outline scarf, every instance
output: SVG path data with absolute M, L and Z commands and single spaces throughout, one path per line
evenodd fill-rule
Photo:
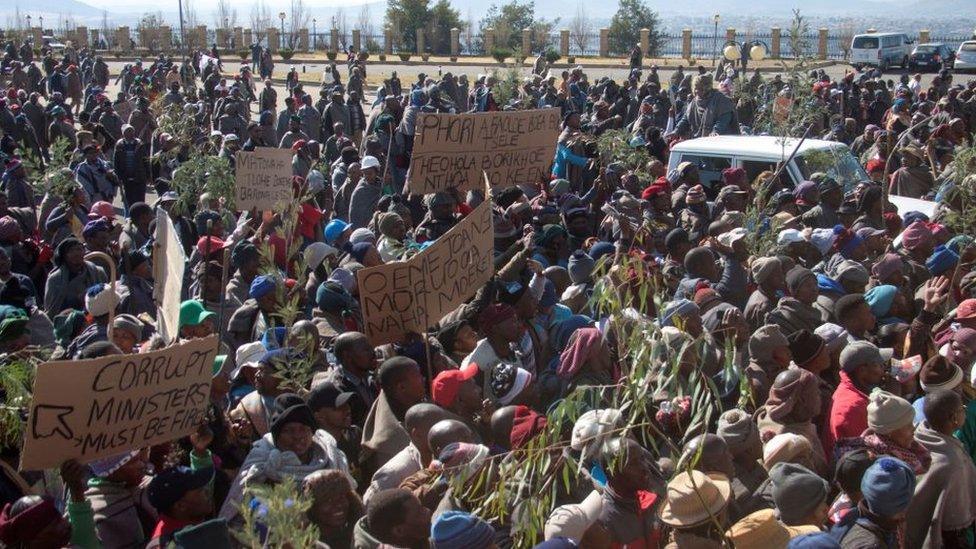
M 834 456 L 841 456 L 850 451 L 865 448 L 877 457 L 884 455 L 894 457 L 906 463 L 918 475 L 926 473 L 930 467 L 932 459 L 929 451 L 914 439 L 908 449 L 900 446 L 887 436 L 875 433 L 869 428 L 860 436 L 838 440 L 834 450 Z
M 514 416 L 512 428 L 510 435 L 510 444 L 512 449 L 516 449 L 524 447 L 532 438 L 543 430 L 547 424 L 547 417 L 536 412 L 524 405 L 519 405 Z

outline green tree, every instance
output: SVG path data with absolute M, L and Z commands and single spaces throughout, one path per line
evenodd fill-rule
M 658 51 L 662 42 L 662 36 L 658 14 L 654 11 L 642 0 L 620 0 L 618 9 L 612 18 L 609 29 L 609 47 L 612 54 L 627 54 L 640 40 L 640 29 L 645 28 L 650 29 L 649 51 L 651 56 L 655 55 Z
M 533 29 L 533 44 L 535 49 L 544 50 L 548 43 L 551 30 L 558 23 L 559 19 L 549 20 L 542 18 L 536 18 L 534 14 L 534 1 L 522 3 L 516 0 L 500 6 L 493 4 L 489 7 L 485 16 L 480 23 L 481 29 L 494 28 L 496 45 L 514 50 L 521 48 L 521 33 L 523 29 L 529 28 Z M 527 55 L 532 52 L 522 52 Z
M 416 51 L 416 32 L 418 28 L 427 29 L 431 19 L 431 12 L 428 0 L 388 0 L 386 19 L 387 26 L 392 30 L 399 44 L 400 50 Z
M 427 40 L 427 44 L 431 51 L 436 54 L 450 54 L 450 32 L 452 28 L 464 29 L 466 25 L 461 19 L 459 11 L 451 7 L 449 0 L 439 0 L 430 11 L 430 21 L 428 27 Z

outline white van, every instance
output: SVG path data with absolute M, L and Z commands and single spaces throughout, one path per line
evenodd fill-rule
M 800 140 L 793 138 L 781 138 L 773 136 L 741 136 L 731 135 L 698 138 L 680 142 L 671 149 L 669 161 L 669 171 L 676 168 L 681 162 L 688 161 L 698 166 L 702 183 L 706 185 L 722 184 L 722 170 L 732 167 L 744 168 L 749 182 L 765 171 L 775 171 L 780 163 L 788 159 Z M 813 139 L 806 139 L 784 170 L 786 176 L 795 186 L 817 172 L 825 172 L 848 190 L 854 187 L 858 182 L 869 180 L 868 175 L 846 145 L 837 142 Z M 910 211 L 920 211 L 932 218 L 936 206 L 934 202 L 904 197 L 890 196 L 889 201 L 896 206 L 901 214 Z
M 877 66 L 883 71 L 894 65 L 898 65 L 903 68 L 907 68 L 914 40 L 904 33 L 872 33 L 853 36 L 851 47 L 851 64 L 860 71 L 865 66 Z

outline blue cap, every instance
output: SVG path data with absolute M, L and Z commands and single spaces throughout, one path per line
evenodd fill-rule
M 840 545 L 829 533 L 823 532 L 807 534 L 791 539 L 788 545 L 788 549 L 841 549 Z
M 330 221 L 326 226 L 324 230 L 324 237 L 327 244 L 334 244 L 335 242 L 341 234 L 351 227 L 351 225 L 343 220 L 337 218 Z
M 250 285 L 249 294 L 251 298 L 259 299 L 275 290 L 276 282 L 274 277 L 267 275 L 260 275 L 255 278 Z
M 183 466 L 179 466 L 164 471 L 154 476 L 147 488 L 148 499 L 160 514 L 167 514 L 175 503 L 179 501 L 187 492 L 204 487 L 210 482 L 213 476 L 213 467 L 196 470 Z
M 939 276 L 954 268 L 959 260 L 959 255 L 951 249 L 944 245 L 939 245 L 933 252 L 926 262 L 926 266 L 933 276 Z
M 476 516 L 465 512 L 457 511 L 445 511 L 432 522 L 431 529 L 431 549 L 465 549 L 488 546 L 494 542 L 494 530 L 488 523 Z

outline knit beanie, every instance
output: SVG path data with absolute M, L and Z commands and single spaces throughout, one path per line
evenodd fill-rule
M 734 455 L 749 447 L 760 443 L 759 433 L 757 425 L 752 419 L 751 415 L 740 409 L 731 409 L 721 415 L 718 422 L 717 433 L 726 443 L 730 451 Z
M 791 334 L 787 338 L 793 359 L 796 364 L 801 366 L 807 363 L 817 356 L 825 346 L 824 340 L 819 336 L 805 329 L 802 329 Z
M 868 426 L 878 434 L 887 434 L 907 425 L 912 425 L 915 413 L 913 407 L 907 400 L 880 389 L 876 389 L 869 395 L 868 414 Z
M 794 525 L 804 520 L 821 504 L 826 501 L 829 491 L 828 483 L 815 473 L 803 466 L 795 463 L 781 462 L 773 466 L 768 473 L 772 490 L 772 496 L 782 521 L 785 525 Z
M 474 515 L 459 511 L 445 511 L 432 522 L 431 529 L 431 549 L 484 549 L 494 544 L 494 530 L 487 522 Z
M 752 334 L 748 342 L 748 349 L 751 357 L 758 362 L 765 362 L 771 359 L 772 353 L 772 349 L 778 347 L 789 347 L 789 342 L 779 326 L 774 324 L 769 324 L 760 327 Z
M 571 280 L 573 284 L 577 284 L 589 282 L 595 266 L 595 261 L 586 253 L 581 250 L 576 250 L 568 260 L 568 265 L 567 269 Z
M 911 467 L 900 460 L 892 457 L 885 456 L 880 458 L 866 470 L 861 482 L 861 491 L 866 505 L 871 512 L 882 517 L 893 517 L 907 508 L 913 496 L 916 482 L 915 474 Z

